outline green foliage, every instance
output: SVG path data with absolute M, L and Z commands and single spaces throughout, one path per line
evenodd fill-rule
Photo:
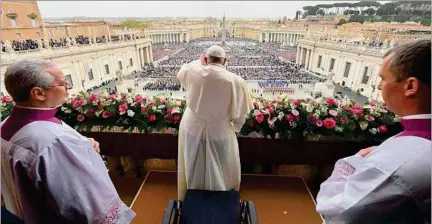
M 150 27 L 150 24 L 139 21 L 133 20 L 127 20 L 123 21 L 120 25 L 123 29 L 124 27 L 131 28 L 137 28 L 139 29 L 146 28 Z

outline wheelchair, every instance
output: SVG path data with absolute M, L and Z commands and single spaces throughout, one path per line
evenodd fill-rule
M 214 191 L 198 190 L 188 189 L 184 201 L 169 200 L 165 209 L 165 213 L 161 224 L 258 224 L 256 210 L 253 201 L 241 201 L 239 197 L 239 192 L 233 190 L 229 191 Z

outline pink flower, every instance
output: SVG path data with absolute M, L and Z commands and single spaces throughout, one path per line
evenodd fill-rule
M 293 99 L 292 103 L 297 106 L 299 106 L 301 104 L 300 100 L 296 99 Z M 297 116 L 297 115 L 296 114 L 296 116 Z
M 107 111 L 105 111 L 102 113 L 102 117 L 104 118 L 108 118 L 112 116 L 113 114 Z
M 137 103 L 141 103 L 146 100 L 145 99 L 142 95 L 141 95 L 139 94 L 135 96 L 135 102 Z
M 153 114 L 149 116 L 149 121 L 152 122 L 156 120 L 156 116 L 157 115 Z
M 366 115 L 365 118 L 367 121 L 374 121 L 375 120 L 374 117 L 370 115 Z
M 75 99 L 71 101 L 71 106 L 75 109 L 81 108 L 81 107 L 85 105 L 85 101 L 81 99 Z
M 370 101 L 370 105 L 373 107 L 375 107 L 377 105 L 376 101 L 372 101 L 374 100 Z
M 329 110 L 329 114 L 335 117 L 338 115 L 337 111 L 333 110 Z
M 356 104 L 351 108 L 355 109 L 362 110 L 363 108 L 361 105 L 357 104 Z
M 77 120 L 81 122 L 86 118 L 84 116 L 80 114 L 80 115 L 77 116 Z
M 362 109 L 354 108 L 353 107 L 352 112 L 353 114 L 357 116 L 361 116 L 363 113 Z
M 337 106 L 337 103 L 336 103 L 335 99 L 331 98 L 326 98 L 325 101 L 328 105 Z
M 323 121 L 322 120 L 318 120 L 315 122 L 316 126 L 321 127 L 323 126 Z
M 308 103 L 313 106 L 316 105 L 316 101 L 313 100 Z
M 93 103 L 94 102 L 98 102 L 99 100 L 99 96 L 96 94 L 92 93 L 89 97 L 89 101 Z
M 288 122 L 292 122 L 294 120 L 294 116 L 290 114 L 288 114 L 287 116 L 286 114 L 286 119 Z
M 1 98 L 1 102 L 4 103 L 8 103 L 13 101 L 12 97 L 10 96 L 4 96 Z
M 160 98 L 156 98 L 155 100 L 156 102 L 160 102 L 162 100 Z
M 161 101 L 162 104 L 166 104 L 167 103 L 167 99 L 166 101 L 165 99 Z
M 176 116 L 175 114 L 173 118 L 174 120 L 175 121 L 179 121 L 180 119 L 180 115 L 176 114 Z
M 378 128 L 378 129 L 380 133 L 384 133 L 387 132 L 387 128 L 386 125 L 380 125 Z
M 262 114 L 258 114 L 258 116 L 257 114 L 255 118 L 258 123 L 262 123 L 264 120 L 264 115 Z
M 323 122 L 324 127 L 328 129 L 334 129 L 336 126 L 336 121 L 332 118 L 326 118 Z
M 338 118 L 339 122 L 343 124 L 347 124 L 348 122 L 348 118 L 345 116 L 339 116 Z
M 299 116 L 299 111 L 298 111 L 294 109 L 290 112 L 295 116 Z
M 120 115 L 122 115 L 126 113 L 128 109 L 128 105 L 125 103 L 121 105 L 120 104 L 119 109 Z
M 118 96 L 117 94 L 113 94 L 111 95 L 110 95 L 109 99 L 112 101 L 116 101 Z

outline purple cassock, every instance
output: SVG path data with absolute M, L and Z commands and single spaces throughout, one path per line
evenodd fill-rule
M 27 223 L 130 223 L 135 216 L 134 212 L 121 201 L 107 171 L 103 161 L 100 156 L 94 149 L 90 141 L 72 128 L 55 117 L 57 109 L 49 109 L 14 107 L 10 115 L 2 124 L 1 130 L 2 144 L 2 162 L 8 165 L 2 164 L 2 192 L 5 196 L 6 206 L 10 205 L 12 211 Z
M 432 156 L 431 141 L 431 114 L 423 114 L 403 117 L 401 122 L 404 131 L 390 138 L 375 148 L 365 157 L 356 155 L 341 159 L 336 162 L 333 172 L 329 178 L 323 183 L 317 196 L 317 211 L 324 217 L 327 224 L 338 223 L 427 223 L 431 222 L 431 161 Z

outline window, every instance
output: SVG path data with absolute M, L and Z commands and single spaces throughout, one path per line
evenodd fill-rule
M 35 27 L 37 26 L 37 22 L 35 18 L 34 18 L 32 19 L 31 20 L 32 26 Z
M 133 59 L 131 57 L 129 61 L 130 63 L 129 62 L 130 66 L 133 66 Z
M 16 33 L 16 38 L 19 39 L 21 38 L 21 34 L 20 33 Z
M 73 86 L 73 82 L 72 79 L 71 74 L 65 76 L 67 82 L 72 86 Z
M 344 77 L 348 77 L 350 70 L 351 64 L 352 63 L 346 62 L 344 74 Z
M 333 57 L 330 62 L 330 66 L 329 71 L 332 71 L 334 68 L 335 60 Z
M 104 68 L 105 66 L 105 72 L 106 74 L 110 74 L 110 72 L 108 64 L 105 64 Z
M 121 71 L 123 69 L 122 64 L 122 62 L 120 61 L 118 61 L 118 66 Z
M 318 63 L 317 67 L 320 68 L 321 66 L 322 57 L 321 54 L 318 58 Z
M 369 80 L 368 67 L 365 67 L 364 70 L 364 72 L 361 83 L 363 84 L 367 84 Z
M 93 72 L 91 68 L 90 68 L 88 72 L 88 74 L 89 80 L 93 80 L 94 78 Z
M 17 17 L 10 17 L 11 26 L 13 27 L 17 27 L 18 25 L 16 18 Z

